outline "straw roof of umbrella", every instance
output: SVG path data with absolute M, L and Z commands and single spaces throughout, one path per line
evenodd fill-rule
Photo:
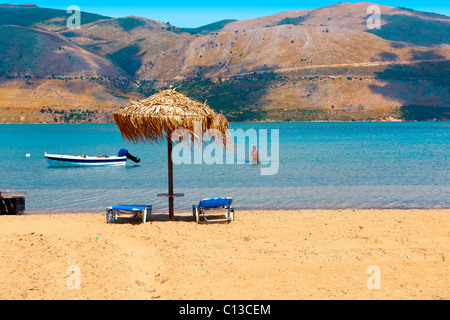
M 200 122 L 202 126 L 202 132 L 211 129 L 219 130 L 223 137 L 223 141 L 217 142 L 226 144 L 228 133 L 228 122 L 224 116 L 215 112 L 207 105 L 191 99 L 173 89 L 169 89 L 159 92 L 145 99 L 131 103 L 128 107 L 117 111 L 113 113 L 114 119 L 125 139 L 132 142 L 154 142 L 158 143 L 166 138 L 170 138 L 170 134 L 178 129 L 185 129 L 192 138 L 196 135 L 195 128 L 196 123 Z
M 172 89 L 168 89 L 157 93 L 145 99 L 133 103 L 127 107 L 113 113 L 113 117 L 121 132 L 124 139 L 133 142 L 154 142 L 158 143 L 167 139 L 168 165 L 168 194 L 158 194 L 158 196 L 168 197 L 169 203 L 169 218 L 172 222 L 174 218 L 174 197 L 185 194 L 174 194 L 173 187 L 172 140 L 172 135 L 175 130 L 181 129 L 177 133 L 183 132 L 179 137 L 190 139 L 195 143 L 199 144 L 203 144 L 203 134 L 208 130 L 219 130 L 222 140 L 215 139 L 216 143 L 229 146 L 228 123 L 224 116 L 216 113 L 204 103 L 197 102 Z M 213 132 L 211 137 L 215 138 L 217 135 Z

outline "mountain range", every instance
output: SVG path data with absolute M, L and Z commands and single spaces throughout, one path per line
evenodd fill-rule
M 317 9 L 282 12 L 274 15 L 247 20 L 224 20 L 197 28 L 182 28 L 162 22 L 135 16 L 116 18 L 82 12 L 80 29 L 67 29 L 66 22 L 70 15 L 64 10 L 41 8 L 31 4 L 21 5 L 0 4 L 0 123 L 43 122 L 108 122 L 112 111 L 171 86 L 222 113 L 231 121 L 359 121 L 448 119 L 450 114 L 449 74 L 450 48 L 450 17 L 408 9 L 359 2 L 337 4 Z M 378 6 L 381 12 L 380 29 L 370 29 L 367 23 L 372 13 L 367 10 L 372 4 Z

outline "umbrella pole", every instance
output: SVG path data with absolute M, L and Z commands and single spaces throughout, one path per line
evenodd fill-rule
M 168 144 L 168 191 L 169 195 L 168 199 L 169 203 L 169 219 L 170 221 L 174 221 L 174 208 L 173 187 L 173 172 L 172 151 L 172 144 L 171 135 L 169 135 L 167 140 Z

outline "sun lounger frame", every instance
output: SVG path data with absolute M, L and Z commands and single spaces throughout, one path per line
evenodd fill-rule
M 145 223 L 149 221 L 151 217 L 152 205 L 118 205 L 107 208 L 106 215 L 106 219 L 107 223 L 111 223 L 116 222 L 119 218 L 132 219 L 136 218 L 139 215 L 141 215 L 142 223 Z
M 198 223 L 200 222 L 200 214 L 202 214 L 205 221 L 210 222 L 215 222 L 234 221 L 234 208 L 230 206 L 234 198 L 228 197 L 220 197 L 218 198 L 205 198 L 201 200 L 198 205 L 193 205 L 192 209 L 193 211 L 193 217 L 195 222 Z M 208 219 L 204 211 L 215 210 L 226 209 L 225 218 L 217 219 Z

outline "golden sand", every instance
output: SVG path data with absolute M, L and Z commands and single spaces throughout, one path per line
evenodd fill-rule
M 230 223 L 196 224 L 189 213 L 176 214 L 176 221 L 169 223 L 167 215 L 153 215 L 150 223 L 125 223 L 107 224 L 104 214 L 40 214 L 17 216 L 0 216 L 0 299 L 252 299 L 450 299 L 449 255 L 450 247 L 450 209 L 426 210 L 346 210 L 236 211 L 236 220 Z

